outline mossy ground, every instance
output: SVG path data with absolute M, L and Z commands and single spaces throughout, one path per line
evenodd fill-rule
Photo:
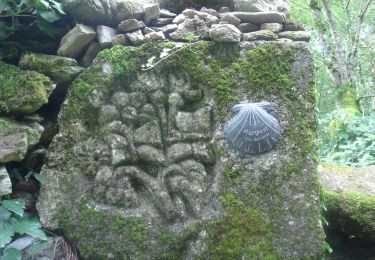
M 4 63 L 0 61 L 0 112 L 7 113 L 9 112 L 14 113 L 32 113 L 48 102 L 48 97 L 52 90 L 52 83 L 48 77 L 33 71 L 24 71 L 15 66 Z
M 210 42 L 201 42 L 184 49 L 158 65 L 155 69 L 160 72 L 178 70 L 187 73 L 195 84 L 203 84 L 208 90 L 213 92 L 217 105 L 217 110 L 221 120 L 227 117 L 232 105 L 244 98 L 237 86 L 242 85 L 248 94 L 259 100 L 269 97 L 280 99 L 292 113 L 288 128 L 284 129 L 285 137 L 290 139 L 295 144 L 294 153 L 304 155 L 304 158 L 316 158 L 314 143 L 315 138 L 316 124 L 315 120 L 306 116 L 311 113 L 303 104 L 299 103 L 297 93 L 291 72 L 296 50 L 292 49 L 282 50 L 274 43 L 251 47 L 243 56 L 238 45 L 217 44 Z M 272 241 L 272 234 L 277 231 L 283 225 L 281 215 L 285 214 L 282 208 L 276 208 L 271 212 L 265 212 L 260 205 L 249 205 L 233 192 L 234 187 L 240 184 L 243 173 L 239 170 L 225 170 L 226 182 L 222 195 L 220 199 L 226 211 L 226 215 L 216 221 L 206 224 L 209 232 L 207 243 L 209 247 L 205 257 L 213 259 L 239 259 L 243 257 L 250 259 L 276 259 L 280 258 Z M 102 92 L 106 95 L 107 86 L 114 84 L 126 85 L 133 79 L 150 57 L 159 55 L 164 47 L 173 47 L 174 43 L 154 43 L 144 45 L 140 47 L 128 47 L 118 46 L 100 53 L 99 60 L 101 64 L 107 62 L 114 65 L 114 75 L 102 75 L 99 63 L 95 64 L 80 75 L 71 88 L 69 98 L 69 106 L 66 107 L 64 116 L 68 119 L 64 121 L 68 127 L 71 118 L 84 118 L 87 124 L 95 125 L 96 118 L 90 118 L 90 108 L 88 100 L 94 90 Z M 265 175 L 258 185 L 250 188 L 249 192 L 256 196 L 264 198 L 270 196 L 282 198 L 283 188 L 282 184 L 300 174 L 305 165 L 305 160 L 297 160 L 286 165 L 283 173 L 275 180 L 270 180 Z M 178 238 L 173 239 L 174 235 L 166 232 L 168 239 L 174 245 L 168 254 L 172 256 L 181 256 L 187 240 Z M 312 230 L 319 228 L 319 210 L 310 212 L 311 218 L 310 222 Z M 314 173 L 309 173 L 311 180 L 311 192 L 316 193 L 319 189 L 317 178 Z M 99 245 L 98 248 L 108 248 L 117 252 L 124 250 L 124 244 Z M 313 104 L 316 97 L 312 86 L 304 98 Z M 89 229 L 85 228 L 85 221 L 81 224 L 78 220 L 74 229 L 79 231 L 83 228 L 84 232 Z M 297 206 L 290 210 L 297 216 L 302 215 Z M 84 256 L 89 256 L 93 253 L 83 248 Z M 109 231 L 113 228 L 103 224 Z M 195 234 L 197 230 L 193 230 L 189 234 Z M 70 226 L 65 226 L 68 230 L 72 230 Z M 72 236 L 73 241 L 79 237 Z M 86 215 L 80 212 L 81 218 Z M 313 258 L 310 254 L 305 258 Z M 264 214 L 271 216 L 267 219 Z

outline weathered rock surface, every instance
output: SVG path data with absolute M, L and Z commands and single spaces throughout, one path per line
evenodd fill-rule
M 209 37 L 209 29 L 204 21 L 198 17 L 196 17 L 192 19 L 187 19 L 178 25 L 177 30 L 170 34 L 170 37 L 174 40 L 186 40 L 187 37 L 193 35 L 197 36 L 203 39 L 205 39 Z
M 158 19 L 160 15 L 160 9 L 159 4 L 147 4 L 143 6 L 144 10 L 144 20 L 146 24 L 148 24 L 152 21 Z
M 325 214 L 327 219 L 330 224 L 328 228 L 345 233 L 349 237 L 353 236 L 365 240 L 375 242 L 375 167 L 371 166 L 359 168 L 355 168 L 330 164 L 323 164 L 320 168 L 321 180 L 323 187 L 324 201 L 327 211 Z
M 288 6 L 283 0 L 233 0 L 234 2 L 234 7 L 236 11 L 253 12 L 258 12 L 273 11 L 282 12 L 288 16 L 289 15 L 289 11 Z
M 97 28 L 97 34 L 98 42 L 101 48 L 110 48 L 112 45 L 112 38 L 117 35 L 117 30 L 113 28 L 106 26 L 102 25 L 98 25 Z
M 309 32 L 303 31 L 284 31 L 286 32 L 282 32 L 278 33 L 278 37 L 280 38 L 284 38 L 289 39 L 295 41 L 305 41 L 309 42 L 311 37 L 311 35 Z
M 127 38 L 133 45 L 138 46 L 144 43 L 145 42 L 145 38 L 141 30 L 137 30 L 137 31 L 125 34 Z
M 82 58 L 81 57 L 80 64 L 81 66 L 86 68 L 91 65 L 93 61 L 101 50 L 101 48 L 97 42 L 92 42 L 87 49 L 85 53 Z
M 163 32 L 161 31 L 157 32 L 152 32 L 145 35 L 145 41 L 149 42 L 152 41 L 158 41 L 165 40 L 165 36 Z
M 249 23 L 241 23 L 238 27 L 239 30 L 243 33 L 253 32 L 254 31 L 259 30 L 259 25 L 257 25 Z
M 299 21 L 289 20 L 285 22 L 283 30 L 286 31 L 304 31 L 304 29 L 303 24 Z
M 118 26 L 118 30 L 121 32 L 130 32 L 135 31 L 139 29 L 141 29 L 145 27 L 145 25 L 143 21 L 139 21 L 135 19 L 127 19 L 129 20 L 122 21 Z
M 7 171 L 5 167 L 4 166 L 0 166 L 0 196 L 2 196 L 7 195 L 12 193 L 12 184 Z
M 119 34 L 112 38 L 112 44 L 113 46 L 120 45 L 127 45 L 128 41 L 128 40 L 125 34 Z
M 61 40 L 60 46 L 57 52 L 58 55 L 73 58 L 75 58 L 82 54 L 94 39 L 96 35 L 95 31 L 92 27 L 80 24 L 77 24 L 74 28 L 67 33 Z
M 241 20 L 232 14 L 228 13 L 228 14 L 225 13 L 220 15 L 221 19 L 220 17 L 220 22 L 223 23 L 223 22 L 226 23 L 231 24 L 235 26 L 236 26 L 240 25 L 241 21 Z
M 241 22 L 246 23 L 262 24 L 265 23 L 283 23 L 287 20 L 284 14 L 279 12 L 269 11 L 267 12 L 252 12 L 254 13 L 248 12 L 233 12 L 229 14 L 232 14 L 241 20 Z
M 259 31 L 247 33 L 244 33 L 242 36 L 243 41 L 250 41 L 263 40 L 267 40 L 269 41 L 277 39 L 277 35 L 271 31 L 269 30 L 263 30 Z
M 201 7 L 212 8 L 218 10 L 223 6 L 227 6 L 233 9 L 234 4 L 233 0 L 214 0 L 202 1 L 180 0 L 158 0 L 160 4 L 161 7 L 172 11 L 177 13 L 180 12 L 186 8 L 190 8 L 193 7 L 199 10 Z
M 40 107 L 48 102 L 48 98 L 52 92 L 54 86 L 48 77 L 37 72 L 24 70 L 12 65 L 6 64 L 0 61 L 0 113 L 6 113 L 18 115 L 23 114 L 31 114 L 40 108 Z
M 99 25 L 116 26 L 122 21 L 126 19 L 136 18 L 137 19 L 142 17 L 143 13 L 143 8 L 144 0 L 62 0 L 62 2 L 64 9 L 67 13 L 71 14 L 79 20 L 87 24 L 95 25 Z
M 324 236 L 320 220 L 319 188 L 313 145 L 315 117 L 313 113 L 315 101 L 313 86 L 314 78 L 313 60 L 306 44 L 302 42 L 290 43 L 267 42 L 232 44 L 219 44 L 212 42 L 201 42 L 182 50 L 151 70 L 142 72 L 141 67 L 147 58 L 157 55 L 165 48 L 174 48 L 174 43 L 155 43 L 138 47 L 117 46 L 101 52 L 94 65 L 81 74 L 75 82 L 59 117 L 60 134 L 55 137 L 48 152 L 48 162 L 41 171 L 49 180 L 42 188 L 37 206 L 44 227 L 62 229 L 67 238 L 76 245 L 84 259 L 107 258 L 109 254 L 115 259 L 155 259 L 159 258 L 172 259 L 261 259 L 320 258 L 324 250 Z M 272 113 L 279 121 L 284 132 L 282 139 L 276 148 L 269 153 L 252 156 L 239 157 L 228 145 L 223 136 L 223 126 L 231 116 L 232 105 L 245 100 L 252 102 L 266 100 L 272 103 Z M 300 104 L 298 96 L 303 96 L 306 100 Z
M 37 144 L 44 130 L 42 126 L 36 123 L 23 123 L 15 121 L 11 119 L 5 118 L 0 118 L 0 164 L 1 164 L 13 161 L 21 161 L 25 156 L 29 148 L 34 145 Z
M 213 41 L 220 42 L 234 43 L 242 41 L 241 40 L 241 31 L 237 29 L 234 25 L 230 24 L 219 24 L 212 26 L 212 27 L 209 32 L 211 37 Z
M 68 83 L 74 80 L 85 68 L 80 67 L 75 59 L 58 56 L 34 53 L 27 53 L 22 55 L 19 62 L 19 66 L 24 69 L 36 71 L 45 75 L 49 77 L 58 84 Z
M 282 31 L 283 27 L 283 24 L 275 23 L 263 23 L 265 24 L 261 24 L 260 27 L 261 30 L 269 30 L 275 33 L 279 33 L 278 32 Z

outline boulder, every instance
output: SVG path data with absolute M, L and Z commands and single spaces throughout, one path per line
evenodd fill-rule
M 234 25 L 230 24 L 218 24 L 220 25 L 215 25 L 210 29 L 209 34 L 213 41 L 219 42 L 236 43 L 241 41 L 241 31 L 237 29 Z
M 182 14 L 177 15 L 173 20 L 172 23 L 176 24 L 180 24 L 186 20 L 187 18 Z
M 159 27 L 155 27 L 149 28 L 157 32 L 161 31 L 162 32 L 167 35 L 168 35 L 173 32 L 177 30 L 178 26 L 175 24 L 170 24 L 163 26 Z
M 241 22 L 246 23 L 262 24 L 265 23 L 283 23 L 286 21 L 286 17 L 283 13 L 271 11 L 267 11 L 269 12 L 256 12 L 252 13 L 248 12 L 234 12 L 230 13 L 232 14 L 241 20 Z
M 47 228 L 58 229 L 75 245 L 83 259 L 128 259 L 320 259 L 324 252 L 324 234 L 320 220 L 321 204 L 314 145 L 316 125 L 315 116 L 314 68 L 313 60 L 307 44 L 303 42 L 280 43 L 275 41 L 232 44 L 200 42 L 183 49 L 146 72 L 141 68 L 149 58 L 157 57 L 166 49 L 176 48 L 182 44 L 169 42 L 157 42 L 137 47 L 117 46 L 100 53 L 92 65 L 76 79 L 59 115 L 59 134 L 53 139 L 48 152 L 48 160 L 41 172 L 49 181 L 41 189 L 37 207 L 42 223 Z M 275 149 L 263 154 L 239 156 L 225 138 L 223 131 L 225 125 L 233 115 L 232 107 L 245 99 L 249 102 L 269 101 L 273 106 L 268 111 L 279 121 L 283 131 L 282 138 Z M 305 97 L 302 103 L 299 99 L 299 95 Z
M 278 37 L 280 38 L 284 38 L 289 39 L 295 41 L 304 41 L 309 42 L 311 37 L 311 35 L 309 32 L 303 31 L 284 31 L 286 32 L 282 32 L 278 33 Z
M 129 20 L 122 21 L 118 26 L 118 30 L 121 32 L 130 32 L 135 31 L 141 29 L 145 27 L 145 25 L 143 21 L 139 21 L 135 19 L 127 19 Z
M 98 42 L 100 46 L 102 49 L 109 48 L 112 46 L 112 38 L 117 35 L 117 30 L 107 26 L 102 25 L 98 25 L 97 28 L 97 34 Z
M 90 66 L 100 51 L 101 49 L 100 45 L 96 42 L 92 42 L 87 49 L 85 53 L 82 58 L 81 57 L 80 64 L 81 66 L 86 68 Z
M 145 35 L 145 41 L 147 42 L 156 41 L 160 41 L 165 40 L 165 36 L 163 32 L 161 31 L 157 31 L 159 32 L 152 32 Z
M 58 84 L 66 84 L 72 82 L 85 68 L 80 67 L 75 59 L 64 57 L 59 56 L 42 54 L 34 53 L 26 53 L 20 57 L 19 66 L 24 69 L 36 71 L 45 75 L 49 77 Z
M 173 13 L 166 9 L 160 9 L 160 17 L 163 18 L 173 18 L 177 16 L 175 13 Z
M 144 20 L 146 24 L 148 24 L 152 21 L 158 19 L 160 15 L 160 11 L 159 4 L 147 4 L 143 6 L 144 10 Z
M 18 122 L 14 120 L 6 118 L 0 118 L 0 164 L 2 164 L 14 161 L 19 161 L 23 160 L 29 148 L 38 143 L 42 134 L 44 130 L 42 126 L 35 122 L 31 123 Z
M 72 29 L 61 39 L 60 46 L 57 52 L 58 55 L 72 58 L 76 58 L 85 52 L 85 51 L 89 45 L 94 39 L 96 35 L 95 31 L 92 27 L 81 24 L 78 24 Z
M 6 169 L 4 166 L 0 166 L 0 196 L 2 196 L 7 195 L 12 193 L 12 184 L 10 178 Z
M 277 33 L 281 31 L 282 31 L 283 27 L 283 24 L 275 23 L 265 23 L 260 25 L 260 30 L 269 30 L 275 33 Z
M 30 114 L 39 109 L 42 105 L 46 104 L 51 93 L 55 86 L 52 83 L 50 79 L 46 76 L 34 71 L 22 70 L 15 66 L 4 63 L 0 61 L 0 114 L 7 113 L 17 115 Z
M 262 31 L 257 31 L 248 33 L 244 33 L 242 36 L 242 40 L 244 41 L 248 41 L 267 40 L 275 40 L 277 39 L 277 35 L 271 31 L 269 30 L 260 30 Z
M 348 237 L 355 237 L 364 240 L 375 242 L 375 166 L 355 168 L 331 164 L 323 164 L 320 168 L 320 177 L 323 188 L 324 203 L 327 210 L 324 215 L 329 223 L 327 229 L 334 230 L 343 233 Z
M 86 24 L 94 25 L 94 26 L 98 25 L 117 26 L 121 22 L 126 19 L 133 19 L 131 18 L 140 19 L 143 15 L 143 10 L 144 0 L 61 0 L 64 9 L 67 13 L 72 15 L 80 21 Z

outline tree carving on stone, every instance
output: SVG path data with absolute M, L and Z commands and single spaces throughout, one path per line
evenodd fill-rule
M 201 87 L 193 86 L 186 75 L 179 74 L 174 72 L 163 78 L 159 75 L 149 74 L 142 74 L 127 87 L 123 87 L 112 93 L 109 99 L 99 109 L 98 121 L 100 125 L 100 134 L 110 150 L 110 165 L 101 165 L 98 170 L 94 182 L 92 194 L 97 203 L 123 208 L 127 211 L 135 213 L 140 211 L 155 212 L 165 220 L 170 221 L 189 218 L 197 218 L 201 216 L 214 174 L 213 168 L 216 160 L 211 146 L 213 122 L 211 101 L 206 97 Z

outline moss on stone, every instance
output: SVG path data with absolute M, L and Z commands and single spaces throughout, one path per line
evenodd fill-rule
M 25 113 L 26 114 L 32 113 L 48 102 L 48 98 L 52 91 L 52 83 L 49 78 L 36 72 L 22 70 L 15 66 L 4 63 L 0 61 L 0 112 L 6 113 L 19 114 Z
M 59 224 L 62 229 L 67 231 L 65 234 L 69 240 L 74 241 L 79 249 L 81 256 L 85 259 L 107 259 L 111 253 L 117 259 L 134 259 L 139 258 L 142 251 L 146 248 L 147 236 L 147 224 L 137 219 L 123 219 L 120 215 L 112 214 L 106 214 L 98 211 L 83 202 L 79 204 L 79 214 L 74 215 L 67 211 L 63 211 L 59 217 Z M 100 237 L 92 237 L 100 233 Z
M 324 190 L 324 194 L 325 204 L 328 210 L 326 214 L 328 221 L 335 225 L 335 228 L 340 229 L 349 236 L 352 235 L 366 240 L 375 241 L 375 196 L 366 195 L 359 192 L 350 192 L 342 193 Z

